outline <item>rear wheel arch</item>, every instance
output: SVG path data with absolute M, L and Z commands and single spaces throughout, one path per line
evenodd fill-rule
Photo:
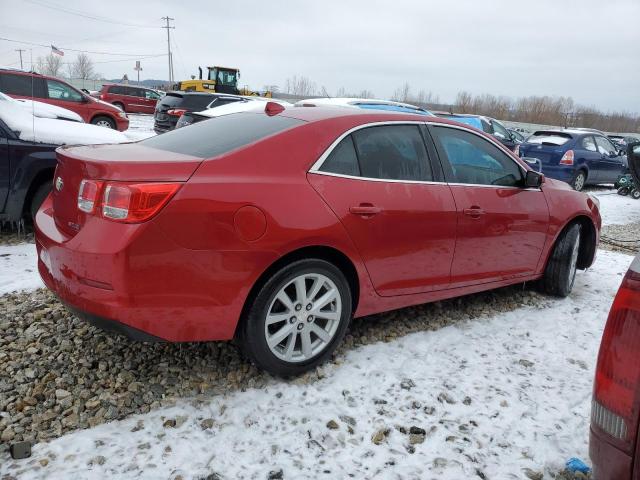
M 32 180 L 31 179 L 30 185 L 24 200 L 22 209 L 24 214 L 30 213 L 31 204 L 36 194 L 40 188 L 48 183 L 51 184 L 53 179 L 55 168 L 48 168 L 42 170 L 36 174 Z
M 352 312 L 355 312 L 358 305 L 360 288 L 360 283 L 356 267 L 350 258 L 339 250 L 333 247 L 317 245 L 304 247 L 294 250 L 279 258 L 274 262 L 261 274 L 253 285 L 245 300 L 235 334 L 236 338 L 240 330 L 241 324 L 247 313 L 249 308 L 262 287 L 274 274 L 291 263 L 304 259 L 315 259 L 324 260 L 336 266 L 343 274 L 347 280 L 351 292 L 352 304 Z

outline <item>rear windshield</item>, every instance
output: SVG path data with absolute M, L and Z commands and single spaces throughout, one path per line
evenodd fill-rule
M 569 134 L 557 132 L 536 132 L 527 139 L 527 143 L 534 144 L 540 144 L 560 146 L 565 144 L 573 138 Z
M 218 156 L 303 123 L 303 121 L 277 115 L 269 116 L 262 113 L 244 113 L 240 114 L 232 114 L 213 118 L 141 141 L 141 144 L 150 147 L 202 158 L 210 158 Z
M 161 100 L 160 104 L 169 107 L 179 107 L 194 111 L 202 110 L 206 108 L 216 97 L 212 95 L 177 95 L 169 93 Z

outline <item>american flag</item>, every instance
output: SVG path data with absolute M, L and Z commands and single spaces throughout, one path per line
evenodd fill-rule
M 53 54 L 58 54 L 56 55 L 64 56 L 64 52 L 53 45 L 51 45 L 51 50 Z

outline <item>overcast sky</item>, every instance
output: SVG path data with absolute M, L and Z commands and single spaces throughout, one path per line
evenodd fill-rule
M 161 16 L 174 17 L 174 67 L 176 80 L 197 74 L 197 66 L 222 65 L 241 68 L 241 83 L 256 89 L 273 84 L 284 86 L 287 77 L 304 75 L 333 94 L 342 86 L 349 91 L 372 90 L 378 97 L 387 98 L 406 81 L 415 90 L 430 91 L 444 103 L 451 103 L 459 90 L 513 97 L 532 95 L 571 96 L 578 103 L 606 110 L 640 111 L 640 0 L 354 0 L 202 2 L 184 2 L 172 0 L 127 1 L 45 0 L 0 0 L 0 37 L 57 46 L 65 51 L 64 61 L 72 61 L 75 54 L 70 48 L 145 56 L 166 54 L 166 29 L 142 28 L 136 25 L 162 25 Z M 135 56 L 91 54 L 96 70 L 108 78 L 117 78 L 126 73 L 135 80 Z M 32 48 L 34 59 L 50 52 L 47 48 L 0 41 L 0 66 L 19 66 L 17 48 L 25 48 L 25 68 Z M 142 59 L 142 78 L 168 79 L 167 56 Z M 135 26 L 105 22 L 60 11 L 64 9 Z

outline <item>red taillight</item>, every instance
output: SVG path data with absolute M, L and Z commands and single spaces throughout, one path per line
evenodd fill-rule
M 167 111 L 167 114 L 171 116 L 175 116 L 179 117 L 188 111 L 185 109 L 171 109 Z
M 573 165 L 574 163 L 574 151 L 572 150 L 568 150 L 563 156 L 560 161 L 559 163 L 562 165 Z
M 166 204 L 179 188 L 181 184 L 173 183 L 143 183 L 131 184 L 115 183 L 106 183 L 102 204 L 102 216 L 111 220 L 127 223 L 134 223 L 146 221 L 152 217 Z
M 79 187 L 77 203 L 78 209 L 86 213 L 93 213 L 99 200 L 99 196 L 102 186 L 102 181 L 86 180 L 82 180 Z
M 596 371 L 591 423 L 618 441 L 625 447 L 630 450 L 634 444 L 640 411 L 640 274 L 631 269 L 625 277 L 612 306 L 602 339 Z M 640 256 L 633 264 L 640 263 Z
M 103 100 L 107 99 L 106 98 L 106 94 L 102 93 L 100 95 L 100 99 Z

